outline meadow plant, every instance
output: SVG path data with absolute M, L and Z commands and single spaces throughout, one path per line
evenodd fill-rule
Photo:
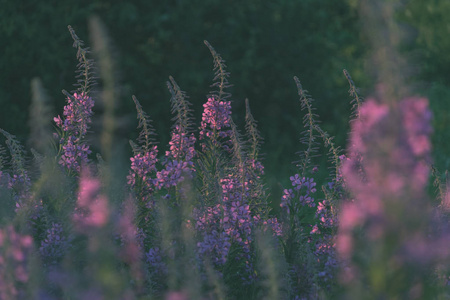
M 417 299 L 436 297 L 438 292 L 432 283 L 437 261 L 447 261 L 450 254 L 445 246 L 450 242 L 448 232 L 438 236 L 428 234 L 432 227 L 432 207 L 425 190 L 429 180 L 431 149 L 429 138 L 432 129 L 430 124 L 431 114 L 428 108 L 428 102 L 426 98 L 410 97 L 397 102 L 391 103 L 378 99 L 369 99 L 359 108 L 359 118 L 352 125 L 349 147 L 349 158 L 341 165 L 346 187 L 350 190 L 351 198 L 344 202 L 341 209 L 339 233 L 337 237 L 337 248 L 340 255 L 347 263 L 341 276 L 341 281 L 355 286 L 351 291 L 353 297 L 365 292 L 372 297 L 403 297 Z M 370 290 L 362 287 L 370 285 Z
M 159 145 L 150 117 L 136 97 L 131 97 L 136 107 L 139 133 L 136 141 L 130 141 L 132 153 L 125 176 L 106 173 L 115 158 L 97 156 L 97 163 L 87 139 L 94 117 L 94 107 L 99 93 L 93 93 L 96 69 L 89 50 L 69 26 L 79 61 L 77 91 L 63 92 L 67 102 L 62 116 L 54 117 L 56 130 L 53 153 L 41 144 L 32 152 L 39 167 L 30 172 L 27 154 L 16 138 L 1 128 L 7 147 L 0 146 L 0 198 L 16 207 L 0 228 L 0 298 L 5 299 L 323 299 L 401 298 L 414 299 L 448 296 L 449 228 L 449 184 L 431 164 L 430 115 L 426 98 L 408 97 L 400 101 L 385 101 L 385 95 L 364 100 L 347 71 L 343 72 L 349 82 L 352 107 L 350 140 L 345 153 L 321 126 L 313 105 L 313 100 L 295 77 L 303 118 L 304 129 L 300 141 L 304 147 L 301 151 L 288 187 L 284 189 L 280 201 L 273 201 L 264 183 L 265 172 L 260 149 L 262 140 L 247 99 L 244 132 L 240 131 L 232 116 L 232 98 L 226 63 L 209 43 L 205 42 L 212 55 L 215 73 L 211 91 L 206 97 L 200 124 L 196 123 L 189 99 L 171 76 L 167 83 L 174 122 L 167 147 Z M 431 169 L 434 173 L 438 201 L 432 202 L 426 191 Z M 328 177 L 319 176 L 321 147 L 328 152 Z M 119 182 L 122 197 L 111 194 L 110 182 Z M 46 136 L 42 125 L 36 132 Z
M 25 288 L 30 279 L 30 269 L 29 265 L 33 249 L 33 238 L 29 235 L 23 235 L 17 232 L 11 224 L 5 228 L 0 230 L 0 293 L 1 299 L 26 299 L 30 296 Z

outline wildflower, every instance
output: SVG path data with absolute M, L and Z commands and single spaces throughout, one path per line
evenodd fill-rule
M 213 261 L 215 265 L 223 265 L 227 260 L 228 253 L 231 246 L 230 236 L 222 229 L 220 225 L 224 227 L 232 227 L 229 223 L 229 217 L 223 216 L 223 209 L 221 204 L 214 205 L 216 206 L 206 208 L 203 213 L 198 209 L 194 209 L 194 216 L 196 220 L 195 229 L 201 234 L 202 238 L 197 244 L 198 252 L 200 256 L 207 255 Z
M 52 223 L 51 228 L 47 229 L 47 234 L 44 240 L 43 239 L 40 246 L 39 251 L 44 261 L 51 263 L 49 264 L 54 264 L 62 258 L 67 250 L 69 249 L 70 245 L 70 239 L 65 236 L 61 224 L 57 223 Z
M 217 143 L 219 138 L 223 138 L 230 137 L 232 133 L 231 126 L 231 101 L 219 101 L 212 98 L 208 98 L 207 102 L 203 105 L 204 109 L 202 116 L 200 131 L 200 140 L 202 140 L 208 137 L 208 138 L 212 139 L 213 143 Z
M 83 93 L 81 94 L 74 93 L 72 97 L 67 97 L 67 104 L 64 108 L 64 120 L 59 116 L 54 118 L 54 121 L 59 129 L 61 130 L 61 134 L 59 142 L 62 148 L 62 152 L 59 164 L 73 171 L 80 172 L 80 165 L 88 163 L 88 156 L 91 152 L 88 145 L 83 142 L 90 125 L 93 113 L 92 109 L 94 105 L 92 98 Z
M 89 176 L 88 171 L 84 171 L 80 179 L 76 210 L 73 219 L 75 226 L 78 231 L 88 233 L 90 229 L 104 226 L 108 220 L 109 215 L 108 200 L 104 195 L 100 195 L 101 183 L 99 179 Z
M 166 157 L 176 160 L 183 160 L 189 163 L 193 159 L 196 153 L 194 147 L 196 140 L 194 134 L 187 134 L 181 130 L 180 126 L 176 125 L 173 130 L 171 139 L 169 143 L 170 149 L 169 151 L 166 151 Z
M 167 293 L 165 299 L 166 300 L 187 300 L 189 299 L 187 294 L 184 292 L 170 291 L 172 292 Z
M 27 283 L 29 279 L 29 270 L 28 268 L 29 258 L 33 250 L 33 241 L 31 236 L 27 235 L 23 235 L 15 231 L 12 225 L 0 230 L 0 299 L 25 299 L 23 284 Z M 7 270 L 11 270 L 8 273 Z
M 116 224 L 118 233 L 120 237 L 121 245 L 120 258 L 121 256 L 122 260 L 132 265 L 137 264 L 139 259 L 141 258 L 142 251 L 144 250 L 143 239 L 146 237 L 142 229 L 138 230 L 134 224 L 135 210 L 134 204 L 131 198 L 128 198 L 123 206 L 123 211 L 118 220 Z
M 166 162 L 165 167 L 163 170 L 157 172 L 156 177 L 155 184 L 158 189 L 167 188 L 171 188 L 169 187 L 175 186 L 184 179 L 183 173 L 190 175 L 190 170 L 192 170 L 192 162 L 187 162 L 174 160 Z
M 163 275 L 161 274 L 166 274 L 168 270 L 166 264 L 163 262 L 162 257 L 161 250 L 157 247 L 153 247 L 155 248 L 151 248 L 145 255 L 147 264 L 151 267 L 150 272 L 153 274 L 158 274 Z
M 131 169 L 130 173 L 127 177 L 129 186 L 130 185 L 133 189 L 136 185 L 138 180 L 142 181 L 143 185 L 143 189 L 148 193 L 152 193 L 155 188 L 155 179 L 150 176 L 156 172 L 156 164 L 158 161 L 157 156 L 158 152 L 157 145 L 151 147 L 150 151 L 143 153 L 138 153 L 133 157 L 130 158 L 131 164 Z
M 429 175 L 430 145 L 429 136 L 431 132 L 430 121 L 431 116 L 426 99 L 410 97 L 389 106 L 369 98 L 360 108 L 360 118 L 353 122 L 349 148 L 349 159 L 342 163 L 342 172 L 347 187 L 351 193 L 353 199 L 342 205 L 339 219 L 340 223 L 337 239 L 337 250 L 341 258 L 345 260 L 346 265 L 341 274 L 343 282 L 354 284 L 355 275 L 364 284 L 374 280 L 371 273 L 366 271 L 376 266 L 381 270 L 389 270 L 389 272 L 376 275 L 383 277 L 384 290 L 380 290 L 377 286 L 370 286 L 374 295 L 386 297 L 397 297 L 404 294 L 392 285 L 393 275 L 403 277 L 402 285 L 411 287 L 426 282 L 429 270 L 438 259 L 448 258 L 450 254 L 442 245 L 448 243 L 449 239 L 447 235 L 439 237 L 430 236 L 424 229 L 430 225 L 431 217 L 425 191 Z M 359 228 L 364 228 L 366 235 L 355 234 Z M 362 251 L 367 260 L 355 259 Z M 389 295 L 384 292 L 389 289 L 393 292 Z M 362 181 L 360 173 L 364 174 Z

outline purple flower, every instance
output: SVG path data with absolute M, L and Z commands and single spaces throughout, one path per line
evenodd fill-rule
M 224 232 L 223 227 L 227 227 L 229 222 L 229 217 L 223 217 L 223 208 L 221 204 L 217 204 L 216 206 L 204 208 L 203 212 L 197 209 L 194 210 L 194 216 L 196 220 L 195 228 L 201 236 L 201 240 L 197 244 L 198 251 L 200 256 L 206 255 L 213 261 L 215 265 L 223 265 L 227 260 L 228 252 L 231 246 L 230 237 Z
M 283 194 L 281 200 L 280 207 L 284 208 L 289 215 L 289 206 L 291 205 L 291 201 L 294 197 L 294 193 L 292 189 L 284 189 Z
M 67 97 L 67 104 L 64 108 L 64 120 L 59 116 L 54 118 L 54 121 L 61 131 L 60 141 L 59 142 L 61 146 L 61 156 L 59 163 L 70 170 L 80 172 L 81 165 L 88 163 L 88 156 L 91 152 L 88 147 L 83 141 L 88 130 L 93 113 L 92 109 L 94 105 L 92 98 L 84 94 L 80 94 L 74 93 L 73 97 Z
M 153 274 L 158 274 L 162 275 L 167 273 L 168 270 L 166 264 L 163 262 L 162 257 L 161 250 L 157 247 L 153 248 L 151 248 L 145 255 L 147 264 L 149 265 L 150 269 L 149 271 Z
M 213 143 L 217 143 L 219 138 L 223 138 L 230 137 L 232 133 L 231 130 L 231 101 L 219 101 L 212 98 L 208 98 L 207 102 L 203 105 L 204 109 L 202 116 L 202 120 L 200 130 L 200 141 L 206 138 L 210 138 L 213 142 Z
M 294 207 L 296 211 L 299 209 L 298 204 L 300 204 L 303 206 L 315 207 L 314 199 L 310 194 L 316 192 L 316 184 L 313 178 L 301 178 L 298 174 L 294 174 L 296 175 L 290 177 L 294 191 L 291 189 L 285 189 L 282 196 L 280 207 L 284 207 L 289 214 L 289 207 Z M 293 200 L 296 196 L 297 195 L 298 202 Z M 304 194 L 300 194 L 301 190 Z
M 230 101 L 218 101 L 213 98 L 208 98 L 207 103 L 203 104 L 204 110 L 202 117 L 202 128 L 204 128 L 208 125 L 211 129 L 216 130 L 221 130 L 222 128 L 226 128 L 230 127 L 231 103 Z
M 294 174 L 296 175 L 290 177 L 291 183 L 292 181 L 292 186 L 296 187 L 296 186 L 300 185 L 301 187 L 302 182 L 302 178 L 301 180 L 298 174 Z
M 184 179 L 183 174 L 188 174 L 189 176 L 191 171 L 193 167 L 193 163 L 189 162 L 173 160 L 166 162 L 164 169 L 158 172 L 157 171 L 155 183 L 158 189 L 166 188 L 167 189 L 173 186 L 175 186 Z
M 44 261 L 50 264 L 54 264 L 60 260 L 63 257 L 70 246 L 70 240 L 65 236 L 64 231 L 60 223 L 52 223 L 51 228 L 47 230 L 47 234 L 44 240 L 41 241 L 41 247 L 38 249 Z
M 171 142 L 169 142 L 170 150 L 166 152 L 166 157 L 176 160 L 192 161 L 196 153 L 194 147 L 196 139 L 193 133 L 189 134 L 182 132 L 179 125 L 176 125 L 172 132 Z
M 316 212 L 315 216 L 319 221 L 321 226 L 325 228 L 330 228 L 337 224 L 336 223 L 330 210 L 330 209 L 328 201 L 324 200 L 323 201 L 319 201 Z
M 67 104 L 64 108 L 63 114 L 65 118 L 63 121 L 60 116 L 54 118 L 55 124 L 63 130 L 63 131 L 72 133 L 78 136 L 84 136 L 89 128 L 89 124 L 91 123 L 91 118 L 93 114 L 92 109 L 94 105 L 92 98 L 84 94 L 80 94 L 74 93 L 73 98 L 69 97 L 67 99 Z
M 283 234 L 282 227 L 277 218 L 276 217 L 267 219 L 268 220 L 261 221 L 261 219 L 259 215 L 253 217 L 255 224 L 259 224 L 262 223 L 264 233 L 269 227 L 272 231 L 274 236 L 282 236 Z
M 127 176 L 128 184 L 131 188 L 136 189 L 140 188 L 142 190 L 138 191 L 141 197 L 148 199 L 153 193 L 156 188 L 156 164 L 158 161 L 157 157 L 158 151 L 157 146 L 152 146 L 149 152 L 135 154 L 135 156 L 130 158 L 131 164 L 131 169 L 129 175 Z

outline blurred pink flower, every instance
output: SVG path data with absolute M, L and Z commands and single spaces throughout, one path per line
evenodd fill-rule
M 167 292 L 165 299 L 166 300 L 188 300 L 188 297 L 186 293 L 178 291 L 172 291 L 168 293 Z
M 81 232 L 88 232 L 89 229 L 93 227 L 103 227 L 108 221 L 109 214 L 108 199 L 103 195 L 99 195 L 101 190 L 101 181 L 97 178 L 91 177 L 87 170 L 83 170 L 79 182 L 79 190 L 76 210 L 73 219 L 76 229 Z

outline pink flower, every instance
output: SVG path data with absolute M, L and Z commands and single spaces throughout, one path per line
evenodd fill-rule
M 81 175 L 79 185 L 79 190 L 76 211 L 73 217 L 77 230 L 81 232 L 88 232 L 90 228 L 96 228 L 104 226 L 107 223 L 109 215 L 108 199 L 104 195 L 100 195 L 101 187 L 101 183 L 99 179 L 90 176 L 87 170 L 84 170 Z

